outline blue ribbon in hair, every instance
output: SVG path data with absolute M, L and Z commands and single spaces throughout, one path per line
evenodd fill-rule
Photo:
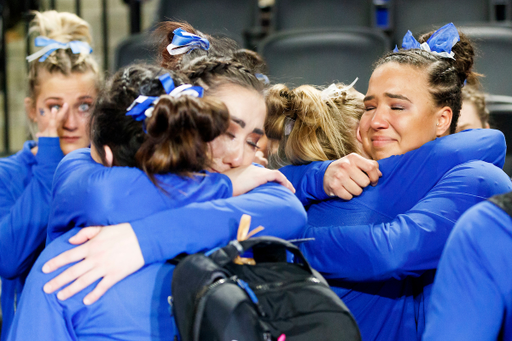
M 53 40 L 43 36 L 35 37 L 35 47 L 45 47 L 26 58 L 29 63 L 39 58 L 39 62 L 43 62 L 55 51 L 59 49 L 71 49 L 73 54 L 82 54 L 80 53 L 88 54 L 92 53 L 93 50 L 89 44 L 85 42 L 79 41 L 72 41 L 68 43 L 64 43 Z
M 415 39 L 410 31 L 407 32 L 403 39 L 402 45 L 402 49 L 408 50 L 409 49 L 421 49 L 435 54 L 441 57 L 455 59 L 452 50 L 453 46 L 461 39 L 456 28 L 453 23 L 449 23 L 433 33 L 426 43 L 421 44 Z M 398 48 L 396 46 L 393 52 L 398 52 Z
M 208 40 L 197 35 L 190 33 L 186 31 L 181 28 L 178 28 L 173 31 L 174 35 L 172 42 L 167 47 L 167 51 L 172 55 L 176 55 L 185 53 L 189 53 L 193 50 L 198 48 L 202 49 L 206 51 L 210 49 L 210 44 Z
M 127 109 L 126 116 L 132 116 L 137 121 L 142 121 L 152 116 L 153 108 L 160 98 L 159 96 L 147 96 L 139 95 Z M 190 84 L 184 84 L 175 88 L 174 82 L 170 74 L 166 73 L 159 77 L 159 79 L 166 93 L 167 94 L 173 97 L 179 97 L 183 95 L 202 98 L 204 94 L 204 89 L 199 86 L 193 86 Z M 145 132 L 146 132 L 145 127 L 143 127 Z

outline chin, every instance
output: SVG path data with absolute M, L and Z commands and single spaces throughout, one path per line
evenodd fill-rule
M 85 145 L 82 143 L 78 144 L 72 143 L 73 144 L 65 143 L 60 143 L 61 149 L 64 155 L 66 155 L 75 150 L 82 148 L 88 147 L 88 143 L 87 145 Z

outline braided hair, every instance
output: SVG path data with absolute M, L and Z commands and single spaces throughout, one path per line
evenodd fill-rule
M 261 94 L 264 92 L 265 86 L 262 82 L 258 80 L 252 71 L 242 64 L 232 60 L 209 58 L 199 58 L 192 63 L 186 66 L 183 70 L 192 83 L 203 87 L 209 95 L 214 94 L 219 87 L 226 84 L 231 84 L 238 85 L 247 89 L 256 91 Z

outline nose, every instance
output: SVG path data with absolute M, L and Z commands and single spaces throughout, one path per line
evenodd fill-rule
M 73 131 L 77 129 L 78 128 L 78 124 L 77 113 L 74 112 L 68 107 L 66 111 L 63 116 L 63 129 L 69 131 Z
M 384 108 L 380 107 L 377 107 L 374 111 L 373 116 L 372 116 L 370 125 L 372 129 L 378 130 L 380 129 L 384 129 L 388 128 L 389 124 L 388 120 L 387 113 Z
M 238 143 L 233 143 L 225 155 L 223 159 L 223 162 L 228 165 L 232 168 L 236 168 L 241 166 L 243 161 L 244 153 L 244 149 L 242 144 Z

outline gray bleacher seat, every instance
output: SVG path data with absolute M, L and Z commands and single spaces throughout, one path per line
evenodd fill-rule
M 483 86 L 485 91 L 494 95 L 501 95 L 512 96 L 512 26 L 502 26 L 487 24 L 489 25 L 482 25 L 462 26 L 458 28 L 467 35 L 473 42 L 477 50 L 477 57 L 475 61 L 475 70 L 485 76 L 481 80 Z
M 360 78 L 355 87 L 365 94 L 372 71 L 372 64 L 386 52 L 389 51 L 389 40 L 384 34 L 377 30 L 369 28 L 359 27 L 352 28 L 313 29 L 307 30 L 291 30 L 279 32 L 268 37 L 261 43 L 258 50 L 265 59 L 268 65 L 270 79 L 274 82 L 283 82 L 296 86 L 304 84 L 327 85 L 334 81 L 340 81 L 349 85 L 356 77 Z
M 136 62 L 143 62 L 151 64 L 155 64 L 157 60 L 157 43 L 151 35 L 151 32 L 145 32 L 136 34 L 129 37 L 118 44 L 115 50 L 113 72 L 114 72 L 123 67 Z
M 302 28 L 323 27 L 363 26 L 371 27 L 372 23 L 372 0 L 276 0 L 275 5 L 275 13 L 274 24 L 276 30 L 281 30 Z
M 491 5 L 489 0 L 431 0 L 427 1 L 423 0 L 393 0 L 394 14 L 394 43 L 400 45 L 404 35 L 409 30 L 415 35 L 439 27 L 447 23 L 452 22 L 457 26 L 473 22 L 483 22 L 490 21 L 491 15 Z M 438 26 L 439 22 L 442 25 Z
M 152 29 L 148 31 L 128 37 L 116 47 L 113 71 L 134 62 L 142 61 L 152 63 L 158 59 L 157 52 L 158 47 L 151 35 L 151 31 L 162 21 L 171 20 L 187 21 L 195 28 L 205 33 L 217 36 L 226 36 L 238 42 L 240 46 L 244 46 L 244 33 L 256 23 L 258 4 L 257 0 L 189 0 L 185 1 L 169 0 L 160 0 Z
M 228 36 L 236 41 L 242 46 L 244 46 L 244 32 L 256 24 L 257 17 L 258 1 L 256 0 L 160 0 L 156 16 L 156 22 L 168 20 L 184 20 L 188 22 L 195 28 L 208 34 Z
M 508 148 L 504 167 L 503 168 L 508 175 L 512 177 L 512 148 L 509 147 L 512 146 L 512 97 L 506 96 L 496 96 L 492 95 L 487 97 L 487 107 L 490 113 L 490 121 L 491 127 L 502 131 L 505 136 Z

